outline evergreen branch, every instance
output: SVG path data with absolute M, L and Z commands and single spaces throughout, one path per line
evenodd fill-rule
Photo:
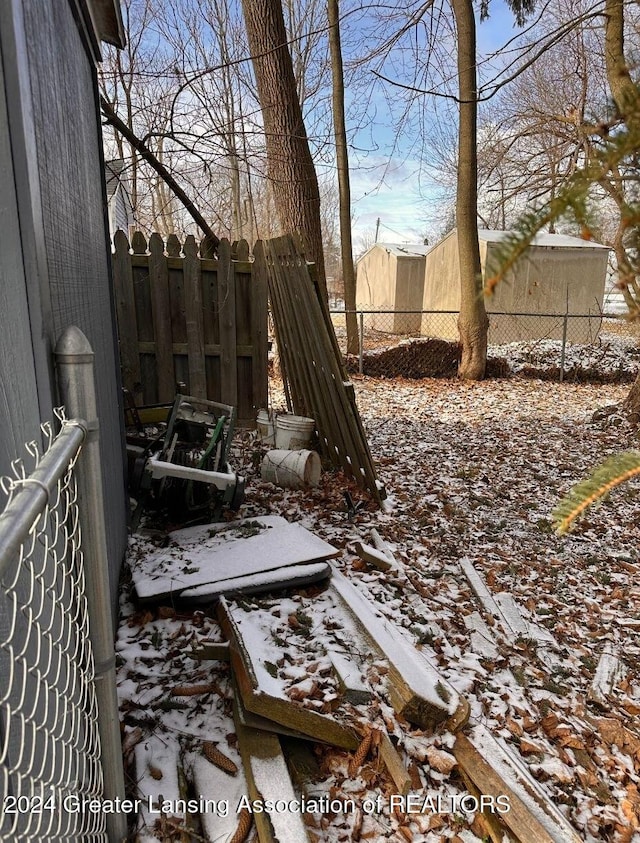
M 593 151 L 591 159 L 567 179 L 557 195 L 544 206 L 523 215 L 513 233 L 508 233 L 498 247 L 496 264 L 490 276 L 485 280 L 484 289 L 485 296 L 490 296 L 518 260 L 524 256 L 535 235 L 551 222 L 566 217 L 580 223 L 584 240 L 591 239 L 592 224 L 588 207 L 589 194 L 594 184 L 601 183 L 609 174 L 622 166 L 635 167 L 640 143 L 640 127 L 637 120 L 629 120 L 629 125 L 611 132 L 611 127 L 604 125 L 598 128 L 604 142 L 602 147 Z M 640 222 L 640 205 L 636 203 L 623 203 L 622 212 L 627 231 L 637 232 Z M 640 92 L 639 90 L 635 108 L 640 112 Z
M 633 450 L 611 456 L 594 470 L 590 476 L 584 479 L 574 486 L 564 498 L 557 504 L 552 514 L 553 523 L 557 533 L 562 534 L 567 532 L 571 529 L 573 522 L 591 506 L 603 498 L 616 487 L 640 475 L 640 451 Z

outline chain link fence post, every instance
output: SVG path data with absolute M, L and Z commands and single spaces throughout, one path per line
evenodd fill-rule
M 364 374 L 363 373 L 364 355 L 364 315 L 363 311 L 359 311 L 359 366 L 358 370 L 360 375 Z
M 79 328 L 74 326 L 66 329 L 57 344 L 55 354 L 61 398 L 69 416 L 86 420 L 87 436 L 81 456 L 77 463 L 76 474 L 83 553 L 85 562 L 86 592 L 89 616 L 89 632 L 94 655 L 96 696 L 99 714 L 99 728 L 105 800 L 124 801 L 125 788 L 116 685 L 114 635 L 109 580 L 109 568 L 104 515 L 102 475 L 94 374 L 94 354 L 86 337 Z M 119 843 L 127 837 L 127 816 L 121 809 L 107 814 L 107 832 L 110 843 Z
M 565 312 L 563 320 L 563 326 L 562 339 L 561 354 L 559 378 L 560 382 L 563 382 L 564 378 L 566 351 L 569 314 Z

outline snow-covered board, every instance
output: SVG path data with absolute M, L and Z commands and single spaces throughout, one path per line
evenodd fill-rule
M 132 553 L 130 560 L 132 578 L 140 601 L 150 601 L 172 596 L 182 596 L 198 600 L 211 599 L 218 595 L 247 589 L 264 590 L 270 583 L 291 585 L 299 575 L 305 583 L 328 575 L 326 568 L 316 567 L 297 572 L 291 567 L 311 562 L 317 562 L 337 556 L 339 551 L 297 523 L 292 524 L 278 516 L 262 516 L 223 524 L 206 525 L 180 530 L 169 534 L 170 545 L 151 554 L 138 558 Z M 282 574 L 269 574 L 285 568 L 290 569 Z
M 282 651 L 277 642 L 268 639 L 270 634 L 260 624 L 260 613 L 256 611 L 246 611 L 222 597 L 218 605 L 218 620 L 230 643 L 231 665 L 243 705 L 249 711 L 307 735 L 316 740 L 326 742 L 345 749 L 355 749 L 359 742 L 358 736 L 348 725 L 344 725 L 334 716 L 313 710 L 286 696 L 282 681 L 276 676 L 277 669 L 275 663 Z
M 459 765 L 482 793 L 488 795 L 508 797 L 509 809 L 500 814 L 501 819 L 515 834 L 521 843 L 579 843 L 580 838 L 561 812 L 531 775 L 523 762 L 509 751 L 506 745 L 492 736 L 482 724 L 476 724 L 467 735 L 459 733 L 456 738 L 454 753 Z
M 237 716 L 237 707 L 235 711 L 236 732 L 251 801 L 257 801 L 262 807 L 271 802 L 274 806 L 299 804 L 299 797 L 294 791 L 278 737 L 273 733 L 251 728 L 243 724 Z M 261 843 L 308 843 L 309 839 L 301 811 L 282 809 L 272 810 L 255 811 L 253 816 Z
M 232 776 L 209 761 L 204 754 L 191 752 L 187 756 L 187 763 L 191 768 L 191 776 L 200 805 L 199 816 L 202 827 L 207 839 L 219 841 L 223 843 L 232 840 L 239 823 L 238 807 L 247 793 L 247 784 L 239 760 L 237 773 Z M 231 753 L 231 749 L 225 746 L 225 753 Z M 233 758 L 237 757 L 234 751 Z
M 620 654 L 608 641 L 603 648 L 588 694 L 588 699 L 595 703 L 600 707 L 606 709 L 611 707 L 610 698 L 617 683 L 624 677 L 626 670 L 624 663 L 620 659 Z
M 406 640 L 397 628 L 375 610 L 374 606 L 341 572 L 334 568 L 330 588 L 338 594 L 389 664 L 389 695 L 394 710 L 409 721 L 425 728 L 432 729 L 437 724 L 447 720 L 452 731 L 462 726 L 468 718 L 469 709 L 468 704 L 440 674 L 435 666 Z

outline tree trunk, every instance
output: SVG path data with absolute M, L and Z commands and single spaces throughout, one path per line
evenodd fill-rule
M 460 307 L 458 326 L 462 350 L 459 375 L 463 379 L 479 380 L 484 377 L 486 367 L 488 320 L 484 303 L 477 225 L 477 91 L 476 68 L 476 36 L 474 12 L 471 0 L 451 0 L 455 20 L 458 43 L 458 80 L 459 102 L 458 157 L 456 216 L 460 273 Z
M 316 263 L 318 281 L 322 294 L 327 298 L 322 239 L 318 182 L 308 143 L 289 50 L 280 0 L 242 0 L 242 4 L 266 138 L 267 165 L 280 225 L 286 233 L 300 233 L 307 252 L 307 256 Z
M 328 0 L 328 33 L 331 58 L 332 80 L 332 103 L 339 195 L 339 208 L 341 259 L 346 316 L 347 354 L 357 355 L 359 351 L 359 334 L 356 312 L 356 279 L 353 255 L 351 221 L 351 201 L 348 154 L 345 119 L 344 90 L 344 77 L 340 37 L 338 0 Z
M 638 109 L 638 91 L 631 78 L 624 54 L 624 9 L 622 0 L 605 0 L 605 54 L 607 79 L 611 94 L 620 117 L 624 120 L 629 131 L 637 128 L 639 120 Z M 633 423 L 640 422 L 640 372 L 623 403 L 623 410 Z M 628 296 L 631 297 L 628 282 L 633 271 L 630 265 L 622 241 L 623 229 L 618 232 L 616 247 L 616 254 L 619 264 L 619 271 L 627 274 L 626 282 Z
M 607 79 L 611 94 L 618 112 L 629 128 L 633 123 L 638 124 L 637 104 L 638 92 L 632 80 L 624 54 L 624 5 L 623 0 L 605 0 L 605 55 Z

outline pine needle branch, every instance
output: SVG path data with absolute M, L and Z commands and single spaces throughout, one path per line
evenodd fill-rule
M 604 462 L 593 470 L 590 476 L 584 479 L 574 486 L 569 492 L 557 505 L 552 514 L 552 518 L 557 534 L 563 534 L 569 531 L 576 519 L 580 516 L 591 506 L 600 501 L 615 488 L 640 475 L 640 451 L 627 451 L 610 457 Z

